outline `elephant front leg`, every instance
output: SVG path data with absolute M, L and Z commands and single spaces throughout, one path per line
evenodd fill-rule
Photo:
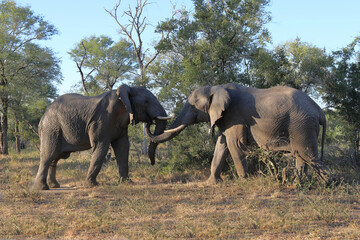
M 234 163 L 237 173 L 238 176 L 243 178 L 247 177 L 246 151 L 247 150 L 246 148 L 248 136 L 248 130 L 246 126 L 242 124 L 237 124 L 239 125 L 235 125 L 231 126 L 225 130 L 224 134 L 226 137 L 226 142 L 231 156 L 234 162 Z
M 128 164 L 128 160 L 130 143 L 129 142 L 128 137 L 127 135 L 111 143 L 112 147 L 114 151 L 119 171 L 119 174 L 121 181 L 129 179 L 128 174 L 129 169 Z
M 224 163 L 229 153 L 227 147 L 226 140 L 225 136 L 221 134 L 218 138 L 217 141 L 215 149 L 213 158 L 211 164 L 211 172 L 210 176 L 207 181 L 208 183 L 213 184 L 221 180 L 220 174 Z
M 236 137 L 235 139 L 227 138 L 227 143 L 229 151 L 234 162 L 234 163 L 237 173 L 238 176 L 243 178 L 247 177 L 247 172 L 246 155 L 244 152 L 241 148 L 241 142 Z
M 106 155 L 108 151 L 110 143 L 97 143 L 93 150 L 92 157 L 91 161 L 86 180 L 85 185 L 90 187 L 99 185 L 97 184 L 99 183 L 95 180 L 100 171 Z

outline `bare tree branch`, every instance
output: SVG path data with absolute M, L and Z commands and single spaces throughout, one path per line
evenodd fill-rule
M 120 33 L 128 37 L 133 45 L 135 54 L 139 67 L 141 79 L 144 81 L 145 79 L 145 71 L 151 62 L 153 62 L 160 52 L 158 51 L 156 52 L 149 62 L 145 64 L 146 53 L 148 49 L 143 52 L 143 43 L 141 35 L 145 30 L 148 25 L 146 22 L 146 17 L 142 16 L 145 7 L 149 4 L 147 0 L 141 1 L 143 0 L 137 0 L 137 4 L 134 10 L 134 12 L 129 5 L 129 9 L 123 12 L 123 16 L 127 16 L 129 24 L 125 25 L 121 24 L 118 17 L 118 12 L 121 1 L 122 0 L 118 0 L 120 1 L 114 7 L 113 11 L 106 10 L 110 16 L 114 18 L 121 30 Z
M 95 69 L 92 69 L 84 78 L 84 74 L 82 70 L 82 66 L 86 58 L 87 52 L 87 50 L 83 42 L 81 43 L 84 49 L 84 53 L 82 58 L 80 62 L 80 65 L 79 63 L 75 61 L 76 64 L 78 69 L 81 76 L 81 80 L 83 89 L 86 95 L 90 95 L 89 94 L 86 87 L 86 80 Z
M 26 118 L 21 119 L 26 122 L 30 129 L 35 135 L 39 137 L 38 131 L 36 129 Z

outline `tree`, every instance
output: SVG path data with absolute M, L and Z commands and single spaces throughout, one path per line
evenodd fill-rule
M 289 41 L 285 43 L 284 48 L 285 53 L 289 63 L 288 68 L 289 75 L 286 80 L 286 84 L 295 88 L 300 89 L 307 93 L 313 93 L 314 91 L 319 89 L 318 86 L 321 86 L 321 81 L 327 77 L 329 73 L 328 69 L 331 66 L 332 60 L 326 53 L 325 49 L 321 49 L 314 46 L 310 44 L 302 42 L 298 37 L 295 41 Z
M 116 43 L 107 36 L 96 37 L 96 35 L 83 39 L 78 43 L 76 47 L 69 52 L 70 56 L 76 63 L 82 78 L 82 83 L 85 94 L 89 95 L 88 88 L 90 86 L 92 94 L 97 94 L 105 90 L 112 90 L 115 84 L 125 79 L 129 80 L 132 76 L 132 73 L 136 67 L 132 44 L 123 39 Z M 87 69 L 87 74 L 84 76 L 83 70 Z
M 158 31 L 169 31 L 171 37 L 165 42 L 160 42 L 159 49 L 163 48 L 167 51 L 166 56 L 156 63 L 163 66 L 156 68 L 161 71 L 164 66 L 179 64 L 178 70 L 182 73 L 177 75 L 180 78 L 165 79 L 163 78 L 157 81 L 157 86 L 169 86 L 173 87 L 186 95 L 199 86 L 221 84 L 229 82 L 242 82 L 246 68 L 245 64 L 249 59 L 252 51 L 262 45 L 270 39 L 265 25 L 270 19 L 270 15 L 265 11 L 265 7 L 269 4 L 267 0 L 243 1 L 236 1 L 194 0 L 195 12 L 192 19 L 189 15 L 190 13 L 184 10 L 178 12 L 179 17 L 160 23 L 157 28 Z M 160 72 L 153 72 L 158 76 Z M 167 91 L 170 89 L 166 88 L 163 90 Z
M 143 11 L 148 4 L 148 0 L 137 0 L 136 5 L 134 11 L 129 7 L 127 11 L 124 11 L 124 15 L 128 18 L 129 24 L 122 24 L 118 16 L 119 7 L 121 3 L 121 0 L 119 0 L 112 11 L 106 10 L 109 14 L 116 22 L 120 28 L 120 33 L 128 38 L 128 40 L 132 43 L 134 51 L 135 56 L 138 63 L 138 67 L 140 72 L 140 78 L 136 79 L 136 84 L 144 86 L 148 83 L 148 79 L 146 77 L 146 70 L 149 66 L 156 58 L 160 54 L 160 50 L 158 49 L 149 57 L 149 49 L 144 49 L 144 46 L 142 38 L 142 34 L 148 25 L 146 19 L 143 15 Z M 168 32 L 165 37 L 164 32 L 162 32 L 162 37 L 160 41 L 168 37 L 170 33 Z
M 288 78 L 290 74 L 289 71 L 289 60 L 286 55 L 286 52 L 284 47 L 280 45 L 273 50 L 269 50 L 265 48 L 258 48 L 251 54 L 251 58 L 247 65 L 247 69 L 246 80 L 247 85 L 259 88 L 267 88 L 273 86 L 282 85 L 286 84 Z
M 352 43 L 340 50 L 333 52 L 334 62 L 331 71 L 331 77 L 327 78 L 323 85 L 323 97 L 328 107 L 335 110 L 341 116 L 345 118 L 350 127 L 349 136 L 351 140 L 357 161 L 360 165 L 360 85 L 360 50 L 358 50 L 360 42 L 360 37 L 356 37 Z
M 8 154 L 8 119 L 9 107 L 12 101 L 14 93 L 12 90 L 16 88 L 20 81 L 26 79 L 27 74 L 32 71 L 34 64 L 36 64 L 35 55 L 31 55 L 25 61 L 26 52 L 30 51 L 36 45 L 32 43 L 38 40 L 44 40 L 48 39 L 57 32 L 54 26 L 46 22 L 42 17 L 34 15 L 34 14 L 29 7 L 18 7 L 14 1 L 5 1 L 3 0 L 0 5 L 0 90 L 1 117 L 0 128 L 0 152 L 4 154 Z M 54 80 L 59 80 L 58 78 Z
M 128 18 L 129 24 L 122 24 L 119 18 L 118 13 L 119 7 L 121 3 L 121 0 L 119 0 L 112 11 L 106 10 L 109 14 L 116 22 L 120 28 L 120 33 L 128 38 L 128 40 L 132 43 L 135 55 L 140 73 L 140 77 L 135 79 L 135 85 L 146 86 L 149 81 L 146 75 L 146 71 L 149 66 L 157 57 L 160 53 L 162 49 L 155 49 L 155 53 L 149 56 L 148 49 L 144 49 L 142 37 L 142 34 L 148 25 L 146 19 L 143 15 L 143 11 L 148 4 L 148 0 L 137 0 L 136 5 L 134 11 L 129 7 L 127 11 L 124 11 L 124 15 Z M 145 122 L 143 125 L 143 133 L 142 154 L 147 154 L 147 144 L 145 130 Z M 162 35 L 160 42 L 164 39 L 167 39 L 170 33 L 169 31 L 161 31 Z
M 332 58 L 327 54 L 325 50 L 304 42 L 303 42 L 298 38 L 293 41 L 288 41 L 284 44 L 277 46 L 273 51 L 260 48 L 255 51 L 249 64 L 249 70 L 248 74 L 249 80 L 249 85 L 257 87 L 269 87 L 279 85 L 287 85 L 301 90 L 312 95 L 317 95 L 323 80 L 329 76 L 329 69 L 332 63 Z
M 9 109 L 13 118 L 16 149 L 20 153 L 20 138 L 22 134 L 20 132 L 19 125 L 25 125 L 34 129 L 35 129 L 45 108 L 38 105 L 44 102 L 49 103 L 48 99 L 56 98 L 56 89 L 53 83 L 54 80 L 57 81 L 61 78 L 59 60 L 54 55 L 53 51 L 47 48 L 43 48 L 35 44 L 27 43 L 22 52 L 22 64 L 27 67 L 25 68 L 16 76 L 8 87 L 9 93 Z M 42 110 L 39 114 L 28 114 L 28 109 L 32 108 L 36 107 Z

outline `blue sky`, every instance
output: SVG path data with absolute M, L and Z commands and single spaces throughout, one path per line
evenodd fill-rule
M 330 52 L 343 47 L 353 41 L 355 37 L 360 35 L 360 0 L 272 0 L 268 8 L 271 13 L 272 21 L 267 26 L 271 34 L 274 46 L 299 37 L 302 41 L 310 43 L 321 48 L 325 48 Z M 118 28 L 115 22 L 104 9 L 112 10 L 118 0 L 63 0 L 59 1 L 41 0 L 15 0 L 19 5 L 31 7 L 35 14 L 43 16 L 45 20 L 54 25 L 60 33 L 42 44 L 53 49 L 62 62 L 63 83 L 58 86 L 60 95 L 72 91 L 72 86 L 81 80 L 75 64 L 69 57 L 68 53 L 82 38 L 94 35 L 98 36 L 103 34 L 109 36 L 116 41 L 122 36 L 117 33 Z M 185 6 L 187 10 L 193 10 L 192 0 L 149 0 L 150 4 L 144 13 L 149 23 L 155 26 L 160 21 L 170 17 L 172 13 L 172 3 L 176 2 L 177 7 Z M 151 44 L 156 38 L 150 25 L 144 39 L 151 51 Z M 130 3 L 134 4 L 136 0 L 122 0 L 120 5 L 123 10 L 127 9 Z

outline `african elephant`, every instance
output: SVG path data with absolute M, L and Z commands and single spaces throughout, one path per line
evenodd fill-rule
M 217 126 L 220 132 L 217 141 L 211 165 L 211 174 L 208 180 L 211 184 L 221 179 L 220 174 L 224 161 L 230 152 L 239 176 L 246 177 L 247 171 L 245 158 L 249 146 L 252 145 L 275 151 L 283 151 L 292 153 L 296 158 L 296 170 L 301 173 L 305 167 L 305 163 L 315 170 L 317 176 L 326 182 L 329 182 L 329 171 L 322 161 L 324 140 L 326 129 L 326 118 L 320 107 L 309 97 L 301 91 L 285 86 L 281 86 L 264 89 L 251 88 L 230 83 L 223 85 L 201 87 L 192 92 L 178 116 L 168 130 L 159 135 L 146 131 L 152 141 L 159 143 L 169 140 L 177 135 L 188 125 L 201 122 L 210 122 L 212 131 Z M 320 128 L 322 124 L 322 141 L 321 158 L 318 157 L 318 146 L 317 142 Z
M 92 97 L 83 96 L 78 94 L 66 94 L 58 98 L 50 105 L 45 113 L 42 117 L 39 124 L 40 146 L 40 163 L 33 187 L 34 190 L 45 190 L 51 187 L 58 188 L 60 186 L 56 179 L 56 166 L 59 159 L 65 159 L 69 157 L 71 152 L 92 149 L 92 156 L 86 179 L 86 184 L 90 186 L 97 185 L 96 178 L 102 166 L 105 157 L 111 145 L 116 157 L 120 177 L 124 179 L 128 179 L 128 157 L 129 151 L 128 128 L 129 123 L 138 123 L 139 121 L 149 123 L 155 120 L 156 125 L 155 132 L 158 134 L 162 133 L 166 127 L 167 119 L 165 111 L 154 95 L 149 91 L 142 87 L 133 87 L 123 84 L 116 90 L 106 92 L 98 96 Z M 155 151 L 158 143 L 151 142 L 149 146 L 149 156 L 153 165 L 155 162 Z

